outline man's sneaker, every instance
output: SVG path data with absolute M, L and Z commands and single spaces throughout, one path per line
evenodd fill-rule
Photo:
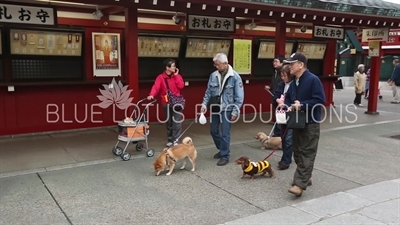
M 221 158 L 220 153 L 219 151 L 218 154 L 217 152 L 214 156 L 214 159 L 220 159 Z
M 229 159 L 223 158 L 222 158 L 218 161 L 217 165 L 219 166 L 223 166 L 228 164 L 229 163 Z

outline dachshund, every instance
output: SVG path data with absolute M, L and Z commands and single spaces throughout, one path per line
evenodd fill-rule
M 246 175 L 249 175 L 251 180 L 255 179 L 254 178 L 254 175 L 262 173 L 261 174 L 261 176 L 263 176 L 267 173 L 270 178 L 275 178 L 275 174 L 269 162 L 266 160 L 261 161 L 257 162 L 251 162 L 249 158 L 245 156 L 243 156 L 236 160 L 235 161 L 237 165 L 242 165 L 242 167 L 243 173 L 241 178 L 242 178 Z

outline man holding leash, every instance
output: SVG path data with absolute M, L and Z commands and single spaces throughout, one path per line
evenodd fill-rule
M 320 133 L 321 109 L 326 100 L 323 87 L 319 78 L 307 69 L 307 60 L 306 56 L 298 52 L 293 54 L 292 54 L 290 58 L 284 61 L 284 63 L 288 63 L 290 68 L 290 74 L 294 75 L 295 79 L 290 85 L 285 97 L 285 105 L 289 106 L 289 111 L 305 111 L 305 127 L 302 129 L 293 129 L 293 147 L 294 159 L 297 165 L 293 180 L 292 186 L 288 191 L 298 197 L 300 197 L 309 184 L 311 186 L 311 178 L 318 147 Z
M 281 71 L 283 64 L 284 56 L 280 55 L 278 55 L 273 59 L 274 74 L 271 79 L 271 84 L 270 86 L 266 85 L 264 90 L 271 91 L 271 93 L 275 93 L 275 91 L 278 86 L 278 84 L 281 80 Z M 283 134 L 281 134 L 281 130 L 279 126 L 275 126 L 273 132 L 273 137 L 279 137 Z M 275 114 L 277 106 L 276 102 L 274 100 L 274 96 L 272 96 L 271 101 L 273 110 L 272 114 L 273 113 L 275 117 Z
M 211 123 L 210 132 L 214 142 L 219 152 L 214 155 L 214 158 L 219 159 L 218 166 L 223 166 L 229 163 L 230 153 L 230 136 L 231 122 L 236 121 L 240 114 L 240 109 L 243 103 L 244 95 L 243 83 L 239 74 L 229 65 L 227 56 L 223 53 L 217 53 L 213 59 L 214 65 L 217 70 L 210 75 L 206 91 L 203 99 L 201 111 L 203 114 L 207 112 L 207 108 L 210 109 L 211 119 Z M 221 133 L 220 130 L 220 124 L 221 126 Z

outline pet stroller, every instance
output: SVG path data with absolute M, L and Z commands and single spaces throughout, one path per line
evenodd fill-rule
M 118 140 L 115 146 L 112 151 L 116 156 L 120 156 L 124 161 L 128 161 L 131 157 L 130 153 L 126 151 L 129 143 L 136 144 L 136 150 L 141 152 L 144 148 L 144 144 L 140 142 L 145 140 L 146 148 L 146 156 L 150 157 L 154 156 L 155 152 L 153 149 L 148 149 L 148 140 L 147 138 L 150 132 L 148 122 L 148 118 L 146 118 L 148 107 L 152 104 L 156 102 L 156 100 L 154 100 L 149 103 L 145 105 L 143 112 L 139 114 L 140 107 L 140 103 L 148 99 L 145 98 L 137 102 L 133 111 L 130 117 L 126 118 L 122 121 L 118 121 Z M 124 148 L 118 146 L 119 142 L 125 142 L 126 144 Z

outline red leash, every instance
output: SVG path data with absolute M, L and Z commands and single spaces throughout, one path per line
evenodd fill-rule
M 284 132 L 282 138 L 281 136 L 282 149 L 283 147 L 283 142 L 286 135 L 286 133 L 288 129 L 287 126 Z M 268 159 L 273 153 L 274 155 L 274 153 L 278 148 L 277 146 L 263 161 Z

